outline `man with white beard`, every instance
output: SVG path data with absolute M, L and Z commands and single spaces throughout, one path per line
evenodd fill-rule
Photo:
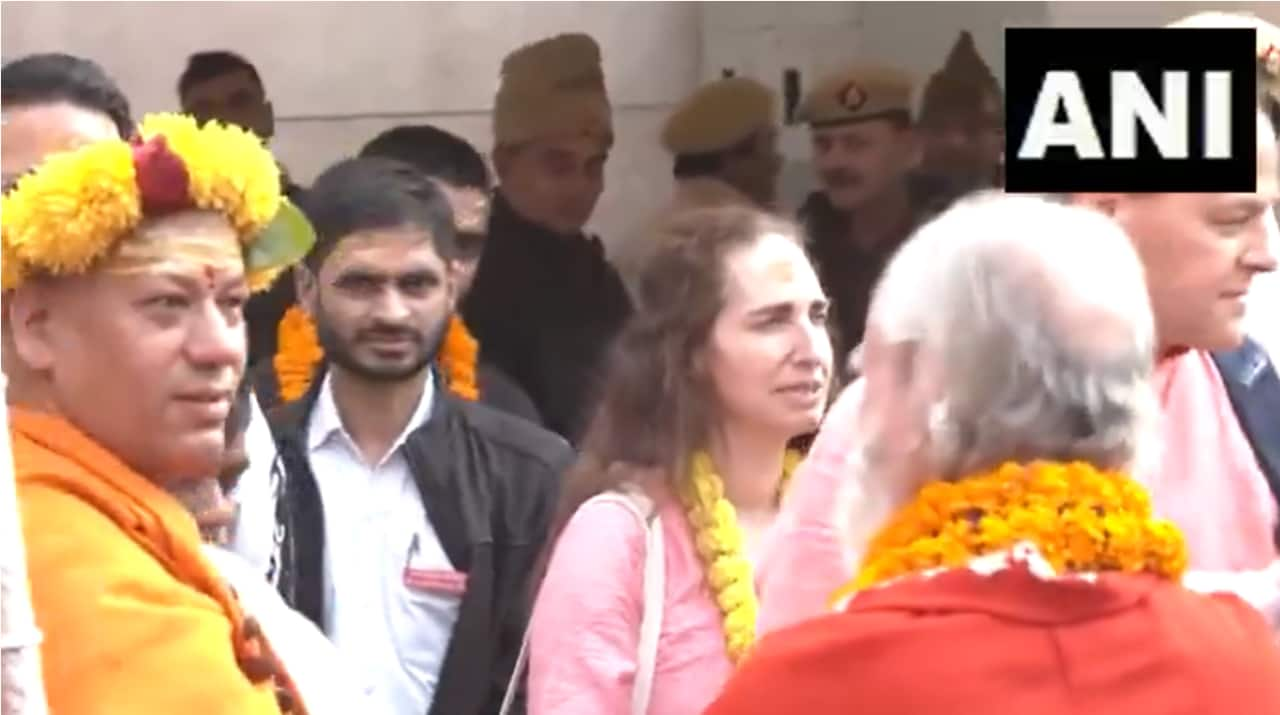
M 763 577 L 761 601 L 771 610 L 786 605 L 768 598 L 811 597 L 815 577 L 836 573 L 835 611 L 768 634 L 758 643 L 706 715 L 764 715 L 768 713 L 895 715 L 975 711 L 989 715 L 1080 712 L 1115 715 L 1134 711 L 1204 715 L 1268 715 L 1280 711 L 1280 657 L 1264 617 L 1233 594 L 1197 594 L 1182 582 L 1190 559 L 1188 541 L 1174 524 L 1155 513 L 1145 487 L 1132 475 L 1166 466 L 1152 459 L 1159 416 L 1152 357 L 1158 339 L 1142 263 L 1120 227 L 1100 213 L 1034 198 L 985 194 L 963 201 L 916 233 L 890 263 L 873 297 L 863 358 L 863 386 L 841 397 L 801 469 L 784 511 L 845 516 L 849 523 L 842 546 L 814 552 L 813 542 L 838 543 L 839 519 L 800 519 L 778 540 L 786 554 Z M 819 563 L 839 551 L 849 560 L 841 565 Z M 770 628 L 793 616 L 795 611 L 770 616 Z

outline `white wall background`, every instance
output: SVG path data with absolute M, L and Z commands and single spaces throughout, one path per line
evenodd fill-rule
M 656 144 L 657 129 L 666 111 L 700 81 L 717 77 L 724 67 L 765 80 L 781 90 L 783 69 L 796 68 L 807 86 L 821 73 L 855 59 L 892 62 L 914 73 L 922 84 L 939 67 L 959 31 L 969 29 L 998 77 L 1003 71 L 1002 29 L 1008 25 L 1155 25 L 1202 8 L 1245 9 L 1280 22 L 1280 2 L 1225 3 L 1105 2 L 431 2 L 188 2 L 7 2 L 0 5 L 0 51 L 6 59 L 37 51 L 60 50 L 93 57 L 118 79 L 138 113 L 176 107 L 175 81 L 191 51 L 221 48 L 242 52 L 259 66 L 279 118 L 274 149 L 302 182 L 336 159 L 352 154 L 377 132 L 400 123 L 430 122 L 457 132 L 487 152 L 491 145 L 489 114 L 502 56 L 522 43 L 563 31 L 580 30 L 594 35 L 604 50 L 606 78 L 615 107 L 616 149 L 608 167 L 607 189 L 592 225 L 611 243 L 659 206 L 670 192 L 669 159 Z M 782 194 L 793 206 L 811 186 L 806 131 L 789 126 L 781 139 L 787 159 Z

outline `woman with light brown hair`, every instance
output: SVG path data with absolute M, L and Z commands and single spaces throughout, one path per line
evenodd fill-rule
M 793 225 L 749 209 L 724 207 L 678 214 L 661 225 L 638 278 L 637 311 L 615 344 L 601 402 L 583 446 L 580 462 L 567 476 L 554 543 L 530 626 L 530 714 L 699 713 L 755 642 L 759 567 L 766 555 L 787 476 L 800 456 L 787 445 L 816 428 L 826 407 L 833 353 L 826 329 L 827 302 Z

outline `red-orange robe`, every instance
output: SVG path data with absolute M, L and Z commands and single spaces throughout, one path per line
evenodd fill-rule
M 1280 651 L 1261 615 L 1233 596 L 1200 596 L 1152 575 L 1104 574 L 1096 584 L 1075 580 L 1040 580 L 1021 565 L 988 577 L 966 569 L 947 572 L 934 578 L 911 578 L 857 594 L 844 612 L 818 618 L 764 637 L 706 715 L 1280 715 Z
M 280 714 L 270 679 L 255 685 L 241 670 L 238 659 L 262 654 L 262 643 L 244 630 L 245 618 L 227 585 L 201 554 L 197 524 L 176 500 L 135 472 L 64 419 L 10 407 L 10 420 L 18 494 L 36 621 L 43 632 L 42 657 L 45 685 L 51 712 L 79 715 Z

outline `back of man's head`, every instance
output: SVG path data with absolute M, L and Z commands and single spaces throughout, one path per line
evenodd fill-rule
M 323 172 L 303 197 L 303 208 L 317 235 L 317 240 L 305 263 L 315 272 L 343 239 L 356 233 L 410 227 L 423 230 L 430 236 L 437 253 L 446 261 L 454 259 L 457 252 L 452 212 L 443 193 L 431 179 L 407 163 L 379 157 L 366 157 L 341 161 Z
M 128 100 L 118 86 L 99 65 L 90 60 L 62 53 L 44 53 L 25 56 L 5 64 L 0 71 L 0 105 L 6 108 L 64 102 L 89 111 L 98 112 L 109 117 L 124 138 L 133 134 L 133 123 Z
M 398 160 L 412 165 L 427 176 L 454 187 L 487 191 L 490 186 L 490 174 L 484 159 L 478 151 L 467 141 L 449 132 L 431 125 L 397 126 L 380 134 L 365 145 L 360 153 L 360 157 L 381 157 Z
M 888 343 L 912 345 L 909 376 L 934 375 L 938 393 L 927 416 L 931 454 L 944 475 L 955 476 L 995 466 L 1007 460 L 1085 460 L 1101 468 L 1131 468 L 1139 458 L 1155 403 L 1149 385 L 1154 350 L 1154 327 L 1141 263 L 1122 230 L 1101 213 L 1033 198 L 983 193 L 961 202 L 922 228 L 892 261 L 878 289 L 871 319 Z

